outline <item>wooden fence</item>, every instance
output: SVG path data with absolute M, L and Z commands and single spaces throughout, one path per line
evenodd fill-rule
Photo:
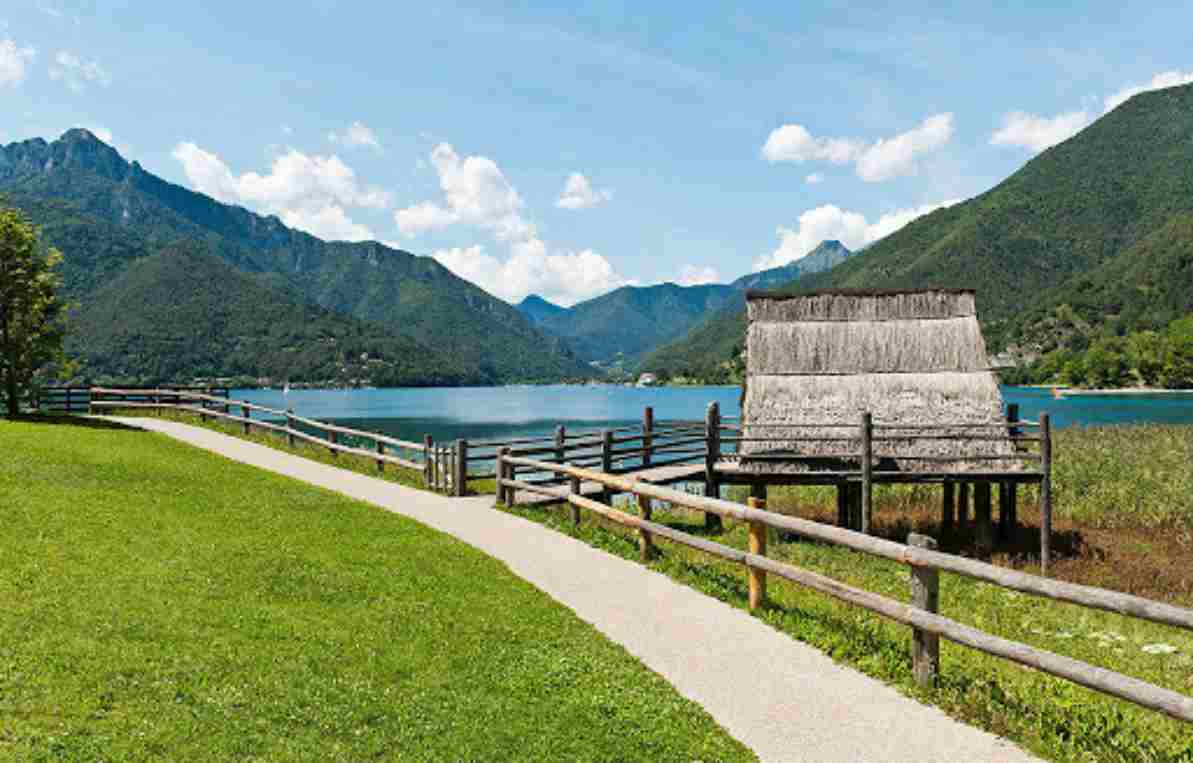
M 91 411 L 127 409 L 146 409 L 151 410 L 174 409 L 191 413 L 203 418 L 239 423 L 246 435 L 256 429 L 284 436 L 290 446 L 299 440 L 328 449 L 331 454 L 347 453 L 374 460 L 381 472 L 387 463 L 422 472 L 428 486 L 437 486 L 451 479 L 445 471 L 448 460 L 432 442 L 416 443 L 393 438 L 382 434 L 343 427 L 296 415 L 292 410 L 280 410 L 230 398 L 176 389 L 142 389 L 93 387 L 91 391 L 90 406 Z M 275 419 L 253 418 L 254 413 Z M 395 451 L 409 457 L 394 455 Z
M 765 503 L 756 497 L 746 506 L 713 497 L 699 496 L 633 479 L 554 462 L 501 453 L 499 471 L 509 474 L 508 467 L 551 473 L 569 481 L 572 490 L 561 499 L 573 507 L 572 520 L 578 522 L 581 508 L 638 531 L 642 559 L 654 556 L 654 538 L 662 538 L 747 567 L 752 610 L 765 601 L 766 575 L 774 575 L 912 627 L 913 674 L 921 686 L 932 685 L 939 672 L 939 637 L 1050 674 L 1188 722 L 1193 722 L 1193 698 L 1116 672 L 986 633 L 938 614 L 940 571 L 951 572 L 1015 591 L 1193 630 L 1193 611 L 1123 593 L 1049 579 L 935 551 L 931 538 L 912 535 L 908 545 L 873 537 L 860 532 L 765 511 Z M 767 557 L 765 546 L 767 527 L 906 564 L 910 567 L 912 603 L 906 604 Z M 742 551 L 651 521 L 651 500 L 749 523 L 749 551 Z M 598 482 L 611 491 L 633 494 L 637 500 L 637 516 L 578 494 L 580 481 Z M 529 491 L 559 497 L 552 488 L 501 476 L 498 486 L 511 491 Z
M 37 391 L 37 396 L 31 401 L 33 410 L 44 410 L 51 413 L 89 413 L 92 387 L 75 385 L 55 385 L 44 387 Z M 166 387 L 134 388 L 149 392 L 160 389 L 195 392 L 227 398 L 231 391 L 227 387 L 203 385 L 176 386 L 171 385 Z

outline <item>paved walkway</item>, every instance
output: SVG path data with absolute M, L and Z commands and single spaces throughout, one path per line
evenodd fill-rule
M 535 523 L 492 509 L 492 497 L 451 499 L 322 464 L 197 427 L 154 419 L 117 419 L 125 423 L 158 432 L 242 462 L 329 489 L 403 515 L 454 536 L 506 563 L 510 569 L 573 611 L 669 681 L 681 694 L 702 705 L 725 729 L 767 761 L 1023 761 L 1034 759 L 1005 740 L 952 720 L 937 710 L 917 703 L 881 683 L 836 664 L 820 652 L 770 628 L 756 618 L 628 560 L 613 556 Z

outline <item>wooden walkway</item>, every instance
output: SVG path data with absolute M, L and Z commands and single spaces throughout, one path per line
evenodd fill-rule
M 688 481 L 703 480 L 705 467 L 703 463 L 694 464 L 678 464 L 656 467 L 649 467 L 620 475 L 626 478 L 664 485 Z M 515 503 L 521 505 L 547 504 L 562 501 L 569 491 L 567 484 L 553 488 L 560 497 L 556 499 L 535 492 L 525 491 L 518 491 L 515 496 Z M 581 494 L 590 497 L 601 494 L 602 488 L 597 482 L 581 482 Z

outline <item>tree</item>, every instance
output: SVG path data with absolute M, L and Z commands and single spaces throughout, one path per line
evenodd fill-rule
M 1127 359 L 1137 374 L 1141 383 L 1146 386 L 1154 386 L 1158 384 L 1163 369 L 1165 350 L 1165 338 L 1154 331 L 1146 330 L 1129 335 L 1127 339 Z
M 1193 388 L 1193 316 L 1171 322 L 1168 328 L 1163 370 L 1160 379 L 1163 386 L 1174 389 L 1182 389 Z
M 1084 383 L 1093 388 L 1115 388 L 1123 386 L 1127 379 L 1128 371 L 1122 352 L 1122 341 L 1116 337 L 1103 337 L 1094 342 L 1084 355 Z
M 61 253 L 41 243 L 38 230 L 17 210 L 0 208 L 0 396 L 4 399 L 9 417 L 18 415 L 20 398 L 28 393 L 38 374 L 44 367 L 62 358 L 62 343 L 65 330 L 65 305 L 58 299 L 57 289 L 61 282 L 54 269 L 61 260 Z

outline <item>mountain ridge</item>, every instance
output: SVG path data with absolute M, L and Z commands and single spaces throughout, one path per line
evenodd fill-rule
M 471 362 L 462 375 L 473 383 L 504 383 L 514 381 L 553 381 L 592 375 L 560 339 L 540 333 L 519 311 L 457 276 L 431 258 L 391 248 L 377 242 L 326 242 L 286 226 L 275 216 L 264 216 L 214 199 L 166 181 L 129 162 L 87 130 L 73 129 L 52 143 L 39 138 L 0 147 L 0 192 L 47 230 L 47 239 L 62 249 L 72 270 L 71 257 L 113 275 L 109 268 L 85 254 L 96 243 L 76 229 L 62 242 L 54 231 L 63 220 L 88 218 L 138 232 L 132 247 L 145 257 L 182 242 L 195 242 L 268 289 L 295 296 L 318 307 L 401 333 L 436 357 L 431 365 L 452 367 Z M 67 291 L 72 300 L 86 299 L 96 284 L 84 274 L 76 273 L 70 278 L 81 290 Z
M 832 267 L 846 260 L 852 253 L 838 241 L 824 241 L 803 258 L 781 266 L 745 275 L 727 284 L 707 284 L 684 286 L 672 281 L 648 286 L 625 286 L 566 308 L 552 304 L 533 294 L 517 306 L 536 321 L 536 325 L 568 342 L 581 359 L 607 364 L 619 359 L 633 361 L 663 344 L 677 339 L 710 316 L 727 309 L 744 307 L 744 291 L 754 288 L 765 288 L 788 283 L 804 274 Z
M 837 288 L 977 287 L 978 308 L 991 352 L 1007 349 L 1025 360 L 1059 348 L 1081 349 L 1102 333 L 1120 335 L 1136 329 L 1159 329 L 1167 322 L 1193 311 L 1193 246 L 1182 238 L 1193 205 L 1193 91 L 1193 84 L 1137 94 L 1069 139 L 1038 154 L 993 188 L 968 200 L 920 217 L 829 271 L 808 275 L 786 288 L 796 291 Z M 716 316 L 683 339 L 656 350 L 643 360 L 643 368 L 658 373 L 713 378 L 731 372 L 740 352 L 745 322 L 741 310 Z

